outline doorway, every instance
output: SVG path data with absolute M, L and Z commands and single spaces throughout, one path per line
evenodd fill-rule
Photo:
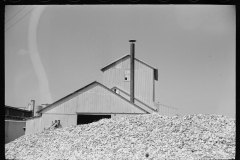
M 101 119 L 106 118 L 111 118 L 111 115 L 89 115 L 83 114 L 85 115 L 78 115 L 77 118 L 77 125 L 86 124 L 87 124 L 98 121 Z

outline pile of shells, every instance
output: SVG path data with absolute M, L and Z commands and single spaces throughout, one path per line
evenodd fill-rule
M 91 159 L 103 159 L 107 160 L 114 159 L 129 159 L 133 160 L 154 159 L 181 159 L 185 160 L 198 159 L 235 159 L 235 144 L 236 128 L 235 120 L 222 115 L 204 114 L 197 114 L 185 116 L 175 116 L 171 117 L 163 116 L 155 113 L 146 115 L 128 116 L 120 117 L 109 119 L 104 119 L 89 124 L 73 126 L 52 130 L 46 130 L 40 133 L 35 134 L 25 135 L 5 145 L 5 153 L 6 159 L 42 160 L 49 159 L 76 159 L 80 160 Z

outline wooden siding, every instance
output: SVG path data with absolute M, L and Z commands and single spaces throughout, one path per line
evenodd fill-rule
M 144 104 L 139 101 L 139 100 L 135 98 L 134 100 L 134 104 L 135 104 L 140 107 L 149 112 L 150 113 L 156 112 L 155 111 L 153 111 L 157 109 L 153 103 L 149 104 L 144 103 Z M 128 94 L 124 91 L 118 89 L 119 91 L 119 95 L 123 97 L 128 100 L 130 100 L 130 98 L 129 94 Z
M 78 95 L 77 98 L 78 102 L 76 103 L 78 104 L 77 108 L 77 112 L 81 112 L 89 113 L 87 112 L 102 113 L 145 113 L 145 112 L 139 109 L 127 101 L 112 93 L 108 90 L 97 84 L 96 84 L 91 86 L 91 87 L 88 91 Z
M 60 120 L 60 123 L 63 128 L 69 126 L 73 125 L 77 125 L 77 114 L 73 115 L 63 114 L 46 113 L 42 115 L 42 120 L 43 118 L 42 123 L 41 130 L 44 130 L 44 128 L 48 128 L 53 124 L 51 123 L 56 121 L 54 120 Z
M 48 128 L 52 125 L 52 121 L 59 120 L 63 128 L 64 127 L 77 124 L 77 113 L 95 113 L 102 114 L 100 113 L 117 114 L 131 114 L 129 113 L 136 114 L 147 114 L 143 109 L 139 108 L 127 100 L 120 96 L 115 94 L 108 89 L 98 83 L 93 83 L 93 84 L 81 90 L 80 90 L 73 94 L 55 103 L 51 106 L 42 111 L 42 116 L 38 118 L 35 118 L 27 120 L 27 130 L 26 134 L 36 133 L 44 130 L 44 128 Z
M 154 83 L 153 85 L 154 79 L 154 69 L 153 69 L 145 64 L 137 60 L 135 60 L 135 80 L 134 78 L 135 84 L 134 88 L 135 96 L 135 97 L 141 100 L 146 103 L 150 103 L 154 102 L 155 97 L 154 96 Z M 124 79 L 125 70 L 130 68 L 130 58 L 126 58 L 116 63 L 116 64 L 104 71 L 103 78 L 103 84 L 109 88 L 116 86 L 130 94 L 130 81 L 128 82 L 127 83 Z
M 132 116 L 143 115 L 145 114 L 115 114 L 111 116 L 112 118 L 117 117 L 128 116 Z
M 42 121 L 42 117 L 40 117 L 36 118 L 30 119 L 26 121 L 26 125 L 25 134 L 31 134 L 36 133 L 42 131 L 41 128 Z
M 162 104 L 154 103 L 155 105 L 158 109 L 158 113 L 162 115 L 171 116 L 173 116 L 177 114 L 177 108 L 167 106 Z
M 80 91 L 70 98 L 65 99 L 50 107 L 49 108 L 51 109 L 47 109 L 42 113 L 51 114 L 76 114 L 76 112 L 83 113 L 136 113 L 145 113 L 145 112 L 135 106 L 122 98 L 103 87 L 97 83 L 96 83 Z
M 77 125 L 77 115 L 68 115 L 60 114 L 44 113 L 46 114 L 42 114 L 42 117 L 30 119 L 26 121 L 26 129 L 25 134 L 31 134 L 41 132 L 48 128 L 52 125 L 52 121 L 59 120 L 60 120 L 60 125 L 61 123 L 62 127 L 65 127 L 73 125 Z
M 62 113 L 67 114 L 76 114 L 77 101 L 75 97 L 76 97 L 76 93 L 75 95 L 72 95 L 54 104 L 48 108 L 43 111 L 43 113 L 57 113 L 64 114 Z M 79 92 L 80 93 L 81 93 L 85 91 L 85 89 Z

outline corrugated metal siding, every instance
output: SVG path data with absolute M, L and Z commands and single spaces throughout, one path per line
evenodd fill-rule
M 134 88 L 135 93 L 135 97 L 142 100 L 143 102 L 148 103 L 152 103 L 154 100 L 154 87 L 153 83 L 154 79 L 154 70 L 148 66 L 141 62 L 137 60 L 135 60 L 135 90 Z M 128 93 L 130 93 L 130 81 L 128 82 L 124 81 L 124 77 L 125 71 L 126 69 L 130 69 L 130 58 L 127 58 L 120 61 L 117 63 L 112 67 L 104 71 L 103 78 L 103 84 L 109 88 L 116 86 L 122 89 Z

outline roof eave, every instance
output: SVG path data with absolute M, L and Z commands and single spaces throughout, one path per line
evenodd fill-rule
M 50 104 L 47 106 L 36 112 L 38 113 L 42 113 L 43 109 L 44 111 L 45 109 L 50 107 L 54 104 L 55 104 L 60 101 L 76 93 L 77 92 L 78 92 L 83 89 L 86 88 L 91 85 L 97 82 L 98 81 L 95 81 L 91 83 L 75 91 L 60 99 L 51 104 Z
M 131 55 L 127 54 L 122 57 L 112 62 L 106 66 L 101 69 L 102 73 L 103 72 L 111 66 L 117 63 L 118 61 L 123 59 Z

